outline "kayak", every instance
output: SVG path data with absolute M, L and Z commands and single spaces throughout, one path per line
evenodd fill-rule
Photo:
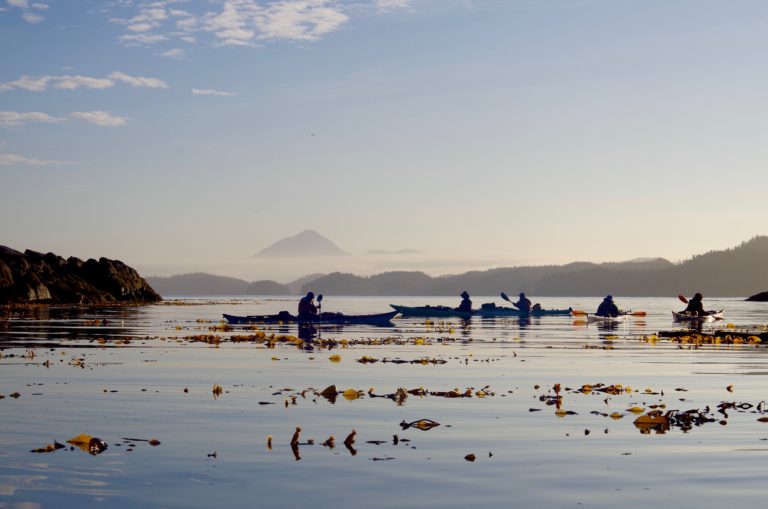
M 391 304 L 390 307 L 391 307 L 404 316 L 427 317 L 446 317 L 471 318 L 473 312 L 469 311 L 462 311 L 446 306 L 428 306 L 413 307 Z
M 229 324 L 272 324 L 281 322 L 286 323 L 311 324 L 324 325 L 322 324 L 341 325 L 353 324 L 376 325 L 391 325 L 391 319 L 399 312 L 393 311 L 379 314 L 355 315 L 346 315 L 339 313 L 323 313 L 315 317 L 308 319 L 299 319 L 298 317 L 286 312 L 274 315 L 262 315 L 236 316 L 234 315 L 222 314 Z
M 717 320 L 722 320 L 724 317 L 724 310 L 722 309 L 720 310 L 713 310 L 707 311 L 707 314 L 703 316 L 693 315 L 689 315 L 684 312 L 678 312 L 672 311 L 674 321 L 683 322 L 709 322 Z
M 562 316 L 568 316 L 572 314 L 572 309 L 551 309 L 531 310 L 531 312 L 526 314 L 515 308 L 503 307 L 482 308 L 474 310 L 470 312 L 462 311 L 446 306 L 425 306 L 413 307 L 391 304 L 390 306 L 399 312 L 404 316 L 427 317 L 455 317 L 468 319 L 472 316 L 491 317 L 501 317 L 508 316 L 519 317 Z
M 624 321 L 628 315 L 624 314 L 617 316 L 602 316 L 594 314 L 588 314 L 587 317 L 588 322 L 593 323 L 619 323 Z
M 544 309 L 532 310 L 528 313 L 523 312 L 516 308 L 504 307 L 493 307 L 491 308 L 482 308 L 473 311 L 473 315 L 484 317 L 502 317 L 506 316 L 523 317 L 557 316 L 570 316 L 572 313 L 572 308 L 564 309 Z

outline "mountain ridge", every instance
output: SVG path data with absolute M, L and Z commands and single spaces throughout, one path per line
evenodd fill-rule
M 647 258 L 618 262 L 595 263 L 578 261 L 562 265 L 504 267 L 470 271 L 460 274 L 433 277 L 421 271 L 391 271 L 365 276 L 339 272 L 306 276 L 286 284 L 262 281 L 260 287 L 251 287 L 252 283 L 238 279 L 240 291 L 234 295 L 244 295 L 257 290 L 286 291 L 281 295 L 297 295 L 310 290 L 331 295 L 390 296 L 427 295 L 454 295 L 463 290 L 479 295 L 496 295 L 501 291 L 516 293 L 520 291 L 539 296 L 601 296 L 609 293 L 619 296 L 666 296 L 699 291 L 708 296 L 731 297 L 746 297 L 768 288 L 768 236 L 757 236 L 731 249 L 704 253 L 675 264 L 663 258 Z M 148 282 L 162 295 L 184 295 L 184 293 L 167 293 L 163 278 L 149 277 Z M 233 293 L 215 293 L 213 283 L 209 283 L 205 291 L 187 295 L 224 295 Z M 276 295 L 276 293 L 251 293 L 251 295 Z M 171 278 L 184 278 L 189 275 L 178 275 Z M 227 279 L 223 276 L 210 276 Z
M 729 297 L 744 297 L 768 287 L 768 236 L 757 236 L 731 249 L 708 252 L 676 264 L 662 258 L 656 258 L 604 263 L 576 262 L 560 265 L 495 268 L 482 271 L 470 271 L 462 274 L 432 277 L 422 272 L 387 272 L 364 277 L 341 273 L 332 273 L 304 285 L 302 289 L 337 295 L 454 295 L 463 290 L 480 295 L 494 295 L 501 291 L 516 293 L 520 291 L 539 296 L 600 296 L 610 294 L 621 296 L 665 296 L 698 291 L 710 296 Z

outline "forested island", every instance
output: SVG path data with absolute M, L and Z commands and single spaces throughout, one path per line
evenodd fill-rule
M 621 296 L 667 296 L 699 291 L 707 296 L 746 297 L 768 287 L 768 236 L 758 236 L 731 249 L 708 252 L 676 264 L 662 258 L 610 263 L 575 262 L 562 265 L 508 267 L 434 277 L 420 271 L 395 271 L 366 276 L 337 272 L 325 275 L 310 275 L 287 284 L 270 281 L 249 282 L 239 279 L 200 273 L 179 275 L 166 278 L 147 278 L 162 295 L 295 295 L 310 291 L 338 295 L 383 296 L 405 296 L 414 295 L 435 296 L 456 295 L 461 289 L 477 295 L 495 295 L 502 291 L 514 293 L 520 291 L 539 296 L 600 296 L 610 293 Z

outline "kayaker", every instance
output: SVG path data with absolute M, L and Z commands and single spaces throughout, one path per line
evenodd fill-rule
M 703 297 L 701 293 L 696 293 L 688 302 L 687 306 L 684 312 L 687 314 L 694 316 L 704 316 L 707 314 L 704 309 L 702 301 Z
M 298 318 L 309 318 L 317 316 L 318 312 L 317 308 L 314 303 L 314 293 L 310 291 L 299 301 L 298 308 Z
M 527 298 L 524 292 L 519 293 L 519 301 L 512 304 L 522 313 L 527 314 L 531 313 L 532 305 L 531 300 Z
M 595 314 L 602 317 L 616 317 L 620 315 L 620 312 L 616 304 L 614 303 L 612 295 L 607 295 L 601 303 L 598 308 Z
M 467 312 L 472 312 L 472 301 L 470 300 L 470 296 L 467 291 L 463 291 L 460 295 L 462 297 L 462 301 L 457 309 L 458 311 Z

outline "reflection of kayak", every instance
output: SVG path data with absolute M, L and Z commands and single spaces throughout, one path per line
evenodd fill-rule
M 624 314 L 617 316 L 602 316 L 594 314 L 588 314 L 587 316 L 588 322 L 603 323 L 619 323 L 624 321 L 628 315 Z
M 485 317 L 501 317 L 505 316 L 524 317 L 557 316 L 570 316 L 572 313 L 572 308 L 564 309 L 546 309 L 532 310 L 528 313 L 525 313 L 515 308 L 505 307 L 493 307 L 491 308 L 483 308 L 473 311 L 474 315 Z
M 308 320 L 302 319 L 285 312 L 275 315 L 266 315 L 258 316 L 254 315 L 246 316 L 237 316 L 225 314 L 222 316 L 231 324 L 265 324 L 282 322 L 287 323 L 312 324 L 336 324 L 340 325 L 351 324 L 384 325 L 389 325 L 391 320 L 397 313 L 396 311 L 377 314 L 359 315 L 346 315 L 339 313 L 323 313 L 318 316 Z
M 469 318 L 472 316 L 472 312 L 462 311 L 446 306 L 428 306 L 413 307 L 390 304 L 391 307 L 404 316 L 427 317 L 450 317 Z
M 723 319 L 724 310 L 715 310 L 707 311 L 705 316 L 689 315 L 684 312 L 678 312 L 672 311 L 674 321 L 683 322 L 709 322 Z

